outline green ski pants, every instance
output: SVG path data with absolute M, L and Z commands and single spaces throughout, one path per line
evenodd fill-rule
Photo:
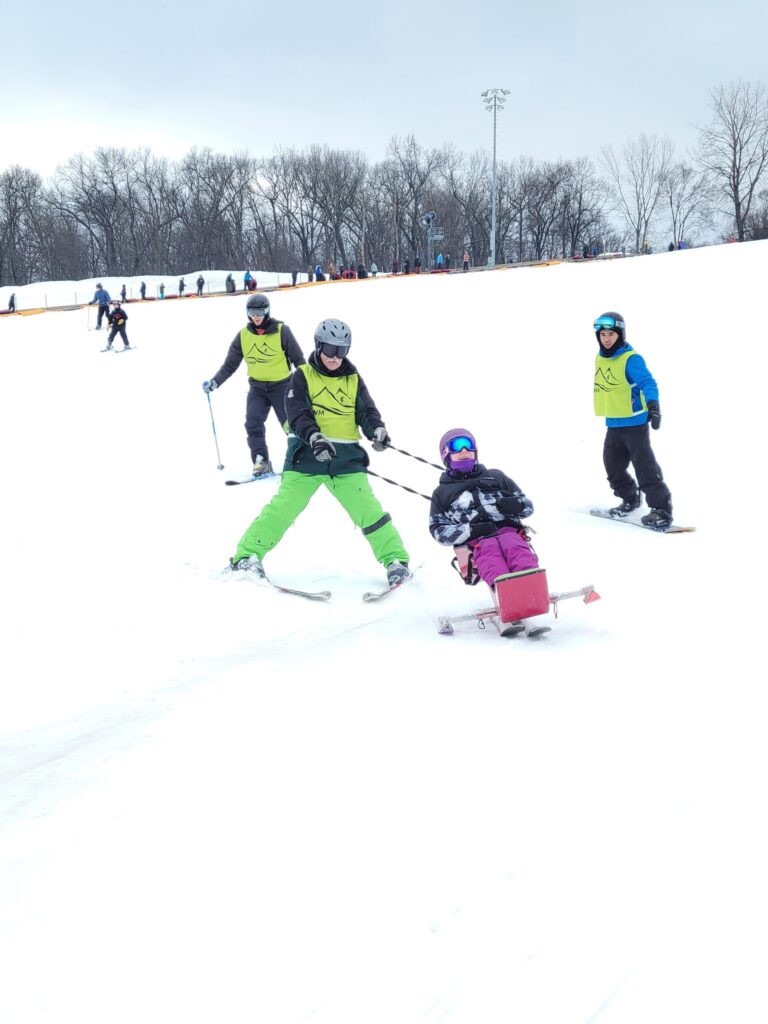
M 323 474 L 316 475 L 289 471 L 283 473 L 279 491 L 248 528 L 239 543 L 233 560 L 236 562 L 245 557 L 254 554 L 261 558 L 278 544 L 287 530 L 304 510 L 319 487 L 324 484 L 344 508 L 354 523 L 361 529 L 377 560 L 385 567 L 397 560 L 407 564 L 409 557 L 398 531 L 372 491 L 368 477 L 365 473 L 352 473 L 333 477 Z

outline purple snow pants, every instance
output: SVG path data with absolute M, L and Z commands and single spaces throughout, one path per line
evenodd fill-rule
M 514 527 L 502 527 L 493 536 L 482 539 L 472 544 L 475 564 L 481 578 L 491 587 L 497 577 L 508 573 L 538 568 L 538 560 L 527 541 Z

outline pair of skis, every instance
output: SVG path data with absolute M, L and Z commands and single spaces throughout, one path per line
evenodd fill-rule
M 311 591 L 284 586 L 264 576 L 260 579 L 279 592 L 317 602 L 324 602 L 330 600 L 333 592 L 327 590 Z M 405 580 L 375 591 L 367 591 L 362 596 L 362 600 L 367 603 L 375 602 L 385 597 L 404 584 Z

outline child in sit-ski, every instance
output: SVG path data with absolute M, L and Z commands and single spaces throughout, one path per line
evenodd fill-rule
M 470 547 L 479 576 L 492 588 L 496 579 L 506 574 L 538 568 L 538 559 L 530 546 L 520 521 L 533 513 L 533 504 L 513 480 L 497 469 L 488 469 L 477 461 L 477 446 L 472 433 L 460 427 L 445 433 L 440 442 L 441 460 L 446 470 L 432 496 L 429 525 L 432 536 L 441 544 Z

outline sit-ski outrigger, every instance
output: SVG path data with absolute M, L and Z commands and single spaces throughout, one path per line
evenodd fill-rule
M 479 628 L 484 628 L 489 620 L 503 637 L 511 637 L 521 634 L 533 639 L 542 636 L 551 630 L 550 626 L 531 623 L 529 619 L 548 613 L 551 607 L 556 618 L 560 601 L 581 597 L 586 604 L 599 600 L 600 596 L 590 584 L 577 590 L 553 594 L 549 593 L 545 569 L 537 568 L 499 576 L 495 581 L 493 591 L 495 607 L 468 614 L 456 616 L 441 616 L 438 620 L 438 632 L 442 635 L 453 635 L 455 623 L 475 621 Z M 467 585 L 474 585 L 481 580 L 473 563 L 471 547 L 457 544 L 454 548 L 455 556 L 452 563 Z

